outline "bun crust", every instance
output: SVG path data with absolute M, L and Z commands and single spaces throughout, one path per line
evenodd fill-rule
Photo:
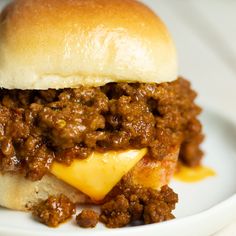
M 15 0 L 3 10 L 0 16 L 0 87 L 11 89 L 26 89 L 73 88 L 79 85 L 90 86 L 100 86 L 110 82 L 130 82 L 159 83 L 173 81 L 177 76 L 177 67 L 175 47 L 165 26 L 159 18 L 147 7 L 138 1 L 131 0 L 36 0 Z
M 90 198 L 73 187 L 69 185 L 58 179 L 52 175 L 47 175 L 43 177 L 40 181 L 33 182 L 24 178 L 23 176 L 9 173 L 3 174 L 0 173 L 0 206 L 16 210 L 28 210 L 34 205 L 38 203 L 39 201 L 47 199 L 49 195 L 56 195 L 63 194 L 70 198 L 71 202 L 82 204 L 87 203 L 91 203 Z M 126 176 L 128 178 L 135 184 L 139 184 L 145 186 L 155 188 L 159 188 L 167 184 L 175 172 L 179 153 L 179 148 L 177 148 L 168 155 L 161 161 L 150 160 L 148 157 L 142 159 Z

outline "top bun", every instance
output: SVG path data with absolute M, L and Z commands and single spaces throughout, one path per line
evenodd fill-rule
M 159 83 L 173 81 L 177 76 L 177 70 L 176 51 L 170 36 L 164 24 L 150 9 L 141 3 L 133 0 L 15 0 L 4 9 L 0 16 L 0 87 L 11 89 L 47 89 L 52 88 L 56 89 L 81 86 L 100 86 L 110 82 L 130 82 Z

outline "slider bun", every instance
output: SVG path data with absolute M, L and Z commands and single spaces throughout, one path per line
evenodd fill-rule
M 51 195 L 56 195 L 63 194 L 70 198 L 71 202 L 83 204 L 91 202 L 90 198 L 73 187 L 56 178 L 52 175 L 45 175 L 42 180 L 33 182 L 24 178 L 23 176 L 16 174 L 9 173 L 3 174 L 0 173 L 0 206 L 16 210 L 29 210 L 34 205 L 38 203 L 39 201 L 47 199 Z M 126 175 L 133 183 L 148 187 L 157 188 L 157 189 L 168 183 L 175 171 L 178 159 L 179 149 L 176 148 L 161 161 L 152 160 L 147 157 L 145 157 L 138 162 L 136 166 Z
M 0 16 L 0 87 L 11 89 L 47 89 L 52 88 L 57 89 L 69 87 L 73 88 L 79 85 L 90 86 L 99 86 L 111 82 L 130 82 L 159 83 L 173 81 L 177 76 L 177 69 L 176 52 L 171 38 L 164 24 L 150 9 L 140 2 L 132 0 L 27 0 L 15 0 L 3 10 Z
M 62 193 L 66 195 L 72 202 L 83 203 L 90 202 L 89 197 L 67 184 L 61 181 L 52 175 L 46 175 L 39 181 L 32 181 L 24 178 L 22 175 L 10 173 L 6 173 L 4 174 L 0 174 L 0 205 L 7 208 L 17 210 L 30 210 L 34 205 L 43 200 L 45 200 L 51 195 L 59 195 Z

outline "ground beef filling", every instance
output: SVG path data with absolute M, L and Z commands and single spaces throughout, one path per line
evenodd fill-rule
M 84 209 L 83 211 L 76 216 L 76 222 L 80 227 L 85 228 L 94 228 L 97 224 L 99 220 L 99 214 L 91 209 Z
M 126 182 L 122 180 L 111 192 L 107 197 L 104 204 L 101 206 L 101 210 L 100 221 L 110 228 L 124 227 L 129 224 L 134 224 L 136 225 L 141 223 L 148 224 L 161 222 L 175 218 L 171 213 L 175 208 L 175 206 L 178 201 L 178 195 L 174 193 L 172 189 L 167 186 L 163 186 L 160 191 L 153 189 L 149 188 L 145 188 L 141 186 L 135 186 Z
M 38 205 L 33 208 L 33 216 L 41 222 L 51 227 L 56 227 L 61 223 L 65 222 L 67 219 L 71 218 L 72 215 L 75 214 L 75 205 L 65 196 L 61 194 L 62 195 L 56 196 L 51 196 L 45 201 L 40 202 Z
M 199 145 L 202 141 L 201 125 L 197 118 L 201 110 L 194 102 L 196 94 L 190 87 L 190 82 L 180 78 L 172 83 L 151 84 L 136 83 L 132 84 L 124 83 L 110 83 L 104 86 L 94 88 L 81 86 L 75 89 L 49 90 L 44 91 L 28 90 L 0 90 L 0 171 L 5 172 L 11 171 L 24 173 L 26 177 L 32 180 L 39 180 L 48 172 L 54 159 L 68 165 L 76 158 L 86 158 L 93 151 L 103 152 L 107 150 L 124 150 L 130 148 L 148 148 L 150 157 L 161 161 L 177 144 L 181 145 L 180 158 L 186 164 L 192 166 L 199 164 L 202 154 Z
M 76 222 L 80 227 L 87 228 L 92 228 L 96 226 L 99 221 L 103 223 L 110 228 L 114 228 L 123 227 L 129 225 L 148 224 L 161 222 L 175 218 L 174 217 L 171 212 L 175 209 L 175 205 L 178 201 L 178 196 L 174 193 L 172 189 L 167 186 L 162 187 L 160 191 L 144 187 L 131 185 L 123 179 L 111 192 L 106 198 L 102 206 L 100 215 L 91 209 L 85 209 L 76 216 Z M 52 196 L 34 207 L 33 212 L 33 216 L 41 222 L 51 227 L 55 227 L 62 223 L 72 216 L 75 212 L 75 208 L 73 203 L 71 203 L 69 199 L 63 195 L 57 196 Z

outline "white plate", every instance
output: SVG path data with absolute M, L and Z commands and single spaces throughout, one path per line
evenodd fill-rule
M 194 86 L 200 95 L 200 102 L 217 111 L 216 113 L 207 112 L 202 116 L 205 132 L 207 137 L 203 147 L 206 153 L 204 163 L 216 170 L 217 176 L 195 184 L 185 184 L 177 182 L 170 183 L 179 196 L 179 201 L 175 214 L 177 219 L 167 222 L 145 226 L 131 227 L 109 230 L 100 225 L 96 229 L 86 230 L 76 227 L 73 221 L 67 223 L 56 229 L 51 229 L 32 220 L 29 214 L 0 209 L 0 236 L 71 236 L 75 235 L 88 236 L 92 235 L 97 236 L 104 236 L 108 235 L 116 236 L 120 235 L 125 236 L 130 236 L 157 235 L 164 236 L 173 235 L 192 236 L 211 235 L 236 218 L 236 186 L 235 182 L 236 172 L 236 109 L 236 95 L 235 91 L 236 85 L 235 75 L 225 61 L 223 56 L 219 56 L 217 50 L 212 50 L 211 45 L 207 45 L 207 41 L 208 34 L 201 34 L 199 25 L 195 23 L 200 21 L 195 11 L 189 11 L 189 1 L 159 0 L 143 0 L 155 9 L 168 25 L 173 35 L 179 51 L 181 72 L 186 77 L 192 79 Z M 211 27 L 206 25 L 203 21 L 205 32 L 208 32 L 206 27 Z M 6 1 L 0 0 L 0 6 Z M 205 11 L 209 12 L 213 10 L 212 8 Z M 224 114 L 225 118 L 217 114 Z M 203 4 L 205 1 L 197 1 Z M 224 93 L 222 97 L 222 90 Z
M 236 186 L 234 181 L 236 178 L 236 146 L 233 144 L 236 139 L 236 126 L 231 122 L 214 113 L 209 112 L 205 112 L 202 118 L 205 129 L 206 136 L 206 140 L 204 144 L 204 149 L 206 153 L 205 164 L 214 169 L 217 173 L 216 177 L 211 177 L 202 182 L 187 184 L 179 182 L 172 182 L 171 185 L 175 191 L 179 194 L 179 202 L 175 211 L 177 219 L 162 223 L 145 226 L 128 227 L 121 229 L 115 229 L 109 230 L 100 225 L 94 229 L 82 229 L 76 226 L 73 220 L 56 229 L 49 228 L 34 221 L 29 214 L 17 212 L 1 209 L 0 214 L 0 235 L 9 236 L 37 236 L 42 235 L 47 236 L 51 236 L 55 235 L 60 236 L 92 235 L 101 236 L 107 235 L 140 236 L 144 234 L 151 235 L 172 236 L 173 234 L 191 236 L 209 235 L 217 231 L 234 219 L 236 210 Z

